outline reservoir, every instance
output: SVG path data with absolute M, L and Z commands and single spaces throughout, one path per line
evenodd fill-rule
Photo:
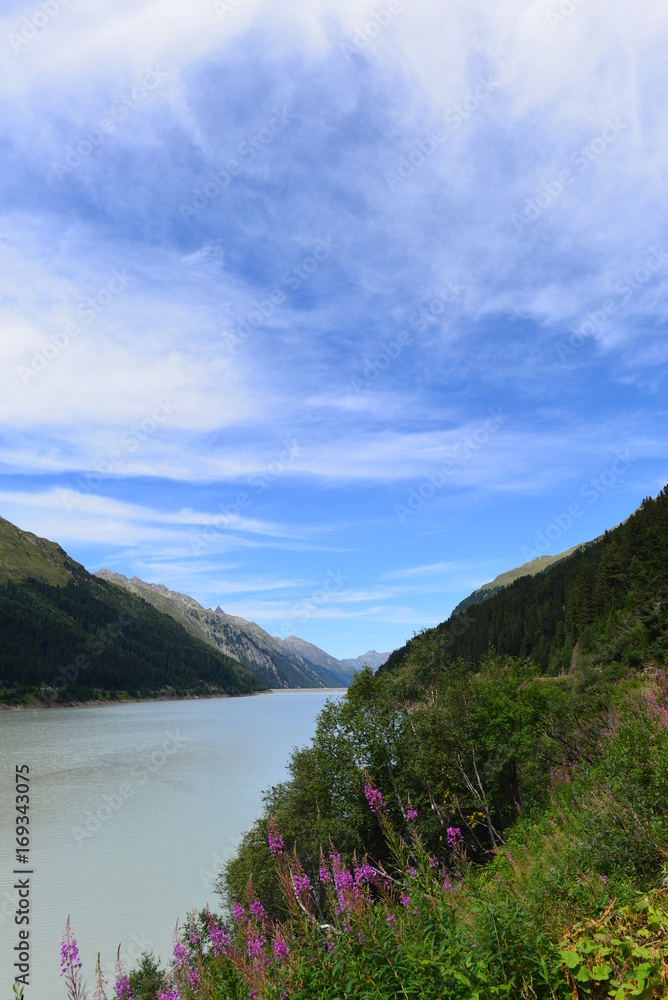
M 169 965 L 175 922 L 209 903 L 214 913 L 222 908 L 213 888 L 213 880 L 262 809 L 262 791 L 284 779 L 290 751 L 311 741 L 318 713 L 328 698 L 340 698 L 341 691 L 282 691 L 256 697 L 140 703 L 46 710 L 0 712 L 0 982 L 3 995 L 10 996 L 19 928 L 13 922 L 19 893 L 14 888 L 16 863 L 14 781 L 16 765 L 30 767 L 30 986 L 25 992 L 26 1000 L 65 1000 L 65 983 L 60 978 L 60 939 L 69 913 L 91 995 L 97 951 L 113 990 L 113 967 L 118 946 L 128 969 L 146 949 Z

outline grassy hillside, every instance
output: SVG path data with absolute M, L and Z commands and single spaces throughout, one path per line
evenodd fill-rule
M 484 584 L 461 602 L 452 610 L 452 616 L 462 613 L 470 606 L 481 603 L 524 576 L 533 576 L 544 571 L 556 563 L 567 557 L 577 550 L 580 546 L 576 546 L 554 556 L 543 555 L 521 566 L 500 574 L 490 582 Z
M 59 545 L 28 532 L 22 531 L 8 521 L 0 517 L 0 585 L 10 580 L 18 581 L 31 578 L 55 585 L 64 585 L 69 581 L 78 566 Z

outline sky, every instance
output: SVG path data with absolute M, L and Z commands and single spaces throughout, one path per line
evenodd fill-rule
M 43 0 L 42 4 L 5 0 L 0 17 L 0 516 L 59 543 L 91 572 L 104 567 L 191 594 L 203 604 L 256 621 L 275 636 L 297 634 L 339 657 L 394 649 L 417 631 L 442 621 L 464 596 L 502 571 L 600 535 L 668 483 L 667 409 L 668 233 L 666 229 L 668 8 L 657 0 L 498 0 L 284 0 Z

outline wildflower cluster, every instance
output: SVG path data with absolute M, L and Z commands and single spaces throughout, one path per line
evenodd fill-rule
M 60 975 L 65 978 L 68 1000 L 87 1000 L 87 994 L 81 970 L 82 965 L 76 940 L 71 931 L 70 919 L 68 915 L 61 945 L 61 970 Z
M 386 811 L 386 807 L 380 790 L 374 788 L 368 785 L 365 785 L 364 790 L 371 811 L 375 813 Z

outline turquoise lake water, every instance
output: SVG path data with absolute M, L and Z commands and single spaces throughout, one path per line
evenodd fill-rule
M 340 697 L 340 692 L 290 691 L 247 698 L 148 703 L 38 711 L 0 712 L 0 991 L 9 997 L 14 976 L 13 946 L 18 943 L 15 910 L 14 776 L 17 763 L 30 765 L 30 826 L 31 984 L 25 1000 L 64 1000 L 65 988 L 59 976 L 60 940 L 68 913 L 90 985 L 97 952 L 111 980 L 117 946 L 129 967 L 143 950 L 152 950 L 167 964 L 175 923 L 194 907 L 221 908 L 213 889 L 213 879 L 261 810 L 263 790 L 283 779 L 291 748 L 307 744 L 314 732 L 316 717 L 328 697 Z

